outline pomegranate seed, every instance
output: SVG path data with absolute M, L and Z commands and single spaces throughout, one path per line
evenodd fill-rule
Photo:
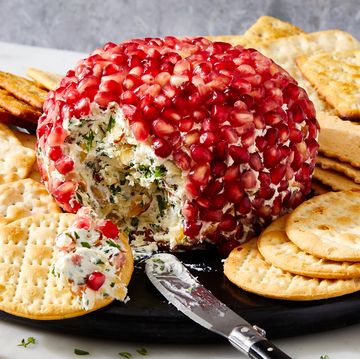
M 53 161 L 57 161 L 59 159 L 63 156 L 63 154 L 62 150 L 60 146 L 55 146 L 50 148 L 49 149 L 48 154 L 49 158 Z
M 265 167 L 270 168 L 274 167 L 279 161 L 280 157 L 280 152 L 277 148 L 273 147 L 269 147 L 264 150 L 264 163 Z
M 287 166 L 285 165 L 277 165 L 276 167 L 272 168 L 271 172 L 271 179 L 272 183 L 277 184 L 282 180 L 285 175 Z
M 242 187 L 245 189 L 248 189 L 255 188 L 257 183 L 256 177 L 253 171 L 248 171 L 246 172 L 245 172 L 241 175 L 241 179 L 240 179 Z
M 233 231 L 236 227 L 237 223 L 234 217 L 230 214 L 225 214 L 222 218 L 222 219 L 218 227 L 219 230 L 229 232 Z
M 103 223 L 97 226 L 96 229 L 99 231 L 105 236 L 109 238 L 114 239 L 118 238 L 119 234 L 119 231 L 117 227 L 112 221 L 108 220 L 104 220 Z
M 189 174 L 189 179 L 195 184 L 199 186 L 203 186 L 207 184 L 209 178 L 210 172 L 210 168 L 209 164 L 200 164 L 192 168 Z
M 119 98 L 119 96 L 115 94 L 117 93 L 109 92 L 98 92 L 95 97 L 94 100 L 100 107 L 106 108 L 110 102 L 118 102 Z
M 225 182 L 229 182 L 234 180 L 239 177 L 239 165 L 235 164 L 227 168 L 224 176 L 224 180 Z
M 221 221 L 223 214 L 222 210 L 217 210 L 203 209 L 201 210 L 200 211 L 200 219 L 207 222 L 217 222 Z
M 226 183 L 225 186 L 225 195 L 229 202 L 235 203 L 239 203 L 244 194 L 240 181 L 232 181 L 234 182 Z
M 62 127 L 61 126 L 58 126 L 54 127 L 47 139 L 47 144 L 50 146 L 61 146 L 64 142 L 65 138 L 68 136 L 68 132 Z
M 213 157 L 212 153 L 208 148 L 203 145 L 198 144 L 196 145 L 192 145 L 191 148 L 191 156 L 195 162 L 197 162 L 201 164 L 210 162 L 211 161 Z
M 185 171 L 189 170 L 191 162 L 191 158 L 185 153 L 183 151 L 179 150 L 179 151 L 174 152 L 173 156 L 174 160 L 178 167 Z
M 86 217 L 77 217 L 74 222 L 73 224 L 76 228 L 81 229 L 90 230 L 91 226 L 91 222 L 90 218 Z
M 137 140 L 142 142 L 146 140 L 148 138 L 149 134 L 149 130 L 147 124 L 144 123 L 146 122 L 140 121 L 136 121 L 130 125 L 132 132 Z
M 258 153 L 254 153 L 250 155 L 249 163 L 250 167 L 256 171 L 260 171 L 263 167 L 262 161 L 260 155 Z
M 217 162 L 213 164 L 212 169 L 212 175 L 219 178 L 223 177 L 225 173 L 227 168 L 225 163 L 221 162 Z
M 99 272 L 94 272 L 90 274 L 86 280 L 86 283 L 87 287 L 95 291 L 99 290 L 104 283 L 106 278 L 104 274 Z
M 164 158 L 168 157 L 171 153 L 172 152 L 172 148 L 171 147 L 167 141 L 161 138 L 154 138 L 152 142 L 152 147 L 156 155 L 160 157 Z
M 234 162 L 239 163 L 244 163 L 249 162 L 250 158 L 250 156 L 249 151 L 245 148 L 233 145 L 229 147 L 229 155 L 233 158 Z
M 182 213 L 185 218 L 188 219 L 194 220 L 197 218 L 198 214 L 198 208 L 194 203 L 190 203 L 187 201 L 184 205 L 182 209 Z
M 70 201 L 71 197 L 74 195 L 76 190 L 78 186 L 75 182 L 71 181 L 66 181 L 58 186 L 53 192 L 53 195 L 56 200 L 61 203 L 65 203 Z
M 211 203 L 211 207 L 215 209 L 222 209 L 225 205 L 227 202 L 227 198 L 226 200 L 225 194 L 222 193 L 222 194 L 215 195 L 212 199 Z
M 189 118 L 185 118 L 180 121 L 178 126 L 180 131 L 183 132 L 189 132 L 192 128 L 194 124 L 194 123 L 193 119 L 188 117 Z
M 247 195 L 244 195 L 237 204 L 236 207 L 237 212 L 242 215 L 245 215 L 249 213 L 251 209 L 251 203 Z
M 190 221 L 185 221 L 184 228 L 184 233 L 185 235 L 190 237 L 191 238 L 195 238 L 199 233 L 202 226 L 201 224 L 196 222 Z
M 70 172 L 74 169 L 74 161 L 68 156 L 64 156 L 56 161 L 55 163 L 55 167 L 58 171 L 58 172 L 62 174 L 66 174 Z
M 235 131 L 232 126 L 226 126 L 223 126 L 220 131 L 222 138 L 228 142 L 229 143 L 233 143 L 237 142 L 238 137 Z
M 160 137 L 165 137 L 174 134 L 176 130 L 174 126 L 170 123 L 165 120 L 162 119 L 158 119 L 154 121 L 152 125 L 153 127 L 154 134 Z

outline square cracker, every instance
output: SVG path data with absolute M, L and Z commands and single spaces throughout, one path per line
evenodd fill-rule
M 308 56 L 301 56 L 296 60 L 297 64 L 305 78 L 309 81 L 326 100 L 329 104 L 335 108 L 339 116 L 351 119 L 360 120 L 360 50 L 331 53 L 326 53 Z
M 33 215 L 43 213 L 61 213 L 60 209 L 51 195 L 49 194 L 44 185 L 29 178 L 0 185 L 0 224 L 7 224 L 19 219 Z
M 337 172 L 330 170 L 325 170 L 317 166 L 314 171 L 313 177 L 317 180 L 326 185 L 331 187 L 334 191 L 353 190 L 360 190 L 360 184 L 355 183 L 349 178 Z
M 242 46 L 246 46 L 247 42 L 243 35 L 220 35 L 218 36 L 207 36 L 205 37 L 214 42 L 225 42 L 229 43 L 233 46 L 241 45 Z
M 16 97 L 32 106 L 41 111 L 45 100 L 47 96 L 47 91 L 40 88 L 33 82 L 22 77 L 18 76 L 8 73 L 0 71 L 0 86 L 4 88 L 11 93 Z
M 348 163 L 355 167 L 360 167 L 360 125 L 353 122 L 341 120 L 339 117 L 330 115 L 324 112 L 318 112 L 317 117 L 320 127 L 319 143 L 320 145 L 319 152 L 322 153 L 328 157 L 333 157 Z
M 37 83 L 44 87 L 44 88 L 49 90 L 53 90 L 57 88 L 62 78 L 62 76 L 60 75 L 34 68 L 28 68 L 25 73 Z
M 299 34 L 304 33 L 304 31 L 290 23 L 281 20 L 270 16 L 260 16 L 257 20 L 244 34 L 244 39 L 249 45 L 262 42 L 271 41 L 276 39 L 295 35 Z
M 317 111 L 326 111 L 331 112 L 332 108 L 321 98 L 313 87 L 302 75 L 296 64 L 296 59 L 300 56 L 318 54 L 324 52 L 347 51 L 360 49 L 360 43 L 348 33 L 340 30 L 329 30 L 305 34 L 301 34 L 274 40 L 265 44 L 256 45 L 255 48 L 272 59 L 290 73 L 307 92 L 310 98 L 313 102 Z
M 0 123 L 0 184 L 16 181 L 27 177 L 31 171 L 36 159 L 35 152 L 34 150 L 24 147 L 9 128 L 5 125 Z
M 352 179 L 355 183 L 359 183 L 360 185 L 360 169 L 354 167 L 347 163 L 339 161 L 339 160 L 331 158 L 326 157 L 319 155 L 317 158 L 317 165 L 326 170 L 332 170 L 340 173 Z
M 41 115 L 41 112 L 36 109 L 28 104 L 20 100 L 15 97 L 9 92 L 3 89 L 0 89 L 0 106 L 10 113 L 12 115 L 19 118 L 29 122 L 36 123 Z

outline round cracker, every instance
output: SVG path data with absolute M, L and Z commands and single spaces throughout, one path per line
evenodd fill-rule
M 32 179 L 28 178 L 28 179 L 21 180 L 1 185 L 0 186 L 0 224 L 7 224 L 19 219 L 30 216 L 42 213 L 61 213 L 60 209 L 53 198 L 46 189 L 44 185 Z
M 259 295 L 271 298 L 298 301 L 319 300 L 343 295 L 355 292 L 360 290 L 360 278 L 350 279 L 324 279 L 312 278 L 293 274 L 284 271 L 268 263 L 262 256 L 258 250 L 257 245 L 257 239 L 255 238 L 234 249 L 226 260 L 224 266 L 224 274 L 232 283 L 245 290 Z
M 288 238 L 304 251 L 319 257 L 337 261 L 360 261 L 360 191 L 341 191 L 339 192 L 331 192 L 317 196 L 305 202 L 295 209 L 290 215 L 287 221 L 286 228 Z
M 0 309 L 10 314 L 31 319 L 46 320 L 64 319 L 83 315 L 112 303 L 113 298 L 106 298 L 97 300 L 94 307 L 89 311 L 83 310 L 68 286 L 63 288 L 51 271 L 55 252 L 54 244 L 56 236 L 68 228 L 73 222 L 75 215 L 63 213 L 59 214 L 42 214 L 24 218 L 2 227 L 0 234 L 0 283 Z M 121 239 L 126 247 L 126 261 L 122 270 L 121 278 L 126 286 L 130 280 L 133 269 L 133 262 L 131 250 L 124 235 Z
M 314 256 L 303 251 L 292 242 L 288 238 L 285 231 L 285 227 L 288 216 L 283 216 L 275 221 L 267 228 L 261 234 L 257 242 L 258 248 L 262 256 L 271 264 L 283 270 L 296 274 L 312 277 L 334 279 L 344 279 L 360 277 L 360 263 L 332 261 Z

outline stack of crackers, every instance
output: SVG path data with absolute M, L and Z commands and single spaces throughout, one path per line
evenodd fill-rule
M 316 194 L 324 193 L 330 190 L 336 191 L 354 189 L 360 189 L 360 128 L 356 122 L 350 121 L 360 121 L 360 45 L 359 41 L 346 32 L 338 30 L 330 30 L 311 33 L 306 33 L 293 25 L 271 17 L 263 16 L 241 36 L 226 36 L 212 37 L 211 40 L 226 41 L 236 45 L 255 48 L 272 59 L 288 71 L 308 93 L 315 106 L 320 127 L 320 153 L 314 175 L 313 188 Z
M 233 250 L 225 262 L 224 272 L 230 281 L 247 291 L 271 298 L 291 300 L 314 300 L 334 297 L 360 291 L 360 192 L 356 191 L 327 192 L 328 193 L 314 197 L 296 208 L 291 214 L 278 219 L 265 229 L 258 239 L 253 239 Z
M 29 68 L 27 73 L 31 80 L 5 72 L 0 71 L 0 122 L 3 123 L 17 126 L 26 129 L 31 132 L 35 131 L 38 119 L 42 112 L 42 107 L 47 95 L 48 91 L 56 87 L 61 79 L 61 76 L 35 69 Z

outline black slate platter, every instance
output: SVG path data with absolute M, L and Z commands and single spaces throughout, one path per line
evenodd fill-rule
M 195 343 L 210 343 L 222 339 L 190 320 L 165 301 L 148 280 L 140 265 L 135 271 L 129 289 L 130 301 L 126 304 L 116 302 L 103 309 L 78 318 L 54 321 L 37 321 L 20 318 L 0 312 L 0 318 L 6 320 L 56 331 L 79 335 L 110 338 L 120 340 Z M 230 283 L 223 274 L 221 261 L 214 251 L 197 251 L 177 254 L 195 276 L 223 302 L 250 322 L 264 328 L 270 338 L 286 337 L 346 326 L 360 321 L 360 297 L 358 293 L 328 300 L 305 302 L 293 302 L 268 299 L 245 292 Z

